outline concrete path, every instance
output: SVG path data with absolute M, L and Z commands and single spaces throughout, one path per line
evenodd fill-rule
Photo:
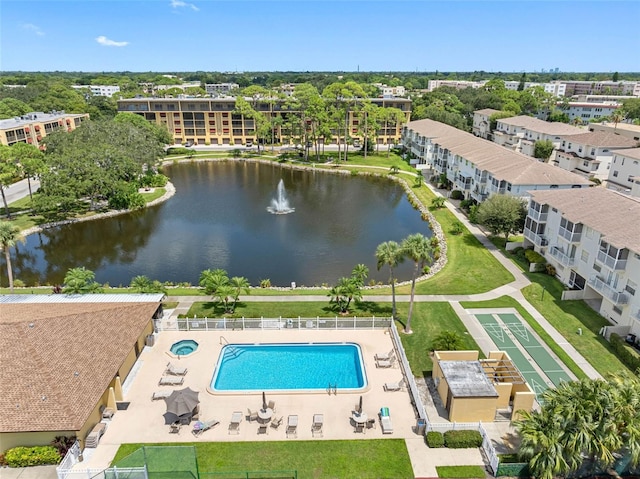
M 0 479 L 57 479 L 56 466 L 38 466 L 22 468 L 16 468 L 0 467 Z

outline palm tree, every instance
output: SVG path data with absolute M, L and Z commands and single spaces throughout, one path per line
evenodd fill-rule
M 561 418 L 553 410 L 543 409 L 544 410 L 531 412 L 521 411 L 521 419 L 515 423 L 521 437 L 520 456 L 527 459 L 532 475 L 539 479 L 552 479 L 557 475 L 566 471 L 570 468 L 563 456 L 564 449 L 561 440 L 563 432 Z
M 134 292 L 139 293 L 146 293 L 152 284 L 151 280 L 146 276 L 142 275 L 138 275 L 133 278 L 130 283 L 130 287 Z
M 201 272 L 199 282 L 200 287 L 203 292 L 208 295 L 215 296 L 216 292 L 219 287 L 229 283 L 228 273 L 222 269 L 216 269 L 214 270 L 208 269 Z
M 364 282 L 367 277 L 369 273 L 369 269 L 366 265 L 362 264 L 358 264 L 352 269 L 351 277 L 357 282 L 360 287 L 364 286 Z
M 233 308 L 234 312 L 239 298 L 241 294 L 249 294 L 250 290 L 250 284 L 247 278 L 243 277 L 232 277 L 230 281 L 230 286 L 234 288 L 234 292 L 233 299 L 234 299 Z
M 10 248 L 15 246 L 17 242 L 23 240 L 20 234 L 20 229 L 7 221 L 0 221 L 0 249 L 4 250 L 5 255 L 10 292 L 13 293 L 14 289 L 13 273 L 12 268 L 10 252 Z
M 235 288 L 229 284 L 225 284 L 218 287 L 215 293 L 214 297 L 218 298 L 222 302 L 224 306 L 225 313 L 233 313 L 234 311 L 233 307 L 229 304 L 235 293 Z
M 394 241 L 382 242 L 376 249 L 377 267 L 378 271 L 384 265 L 388 265 L 390 274 L 389 279 L 392 290 L 392 316 L 395 320 L 396 314 L 395 280 L 394 273 L 394 268 L 404 261 L 404 259 L 400 245 Z
M 414 261 L 415 265 L 412 279 L 409 309 L 405 329 L 405 333 L 411 333 L 411 319 L 413 310 L 415 291 L 415 287 L 416 279 L 427 263 L 431 263 L 432 259 L 433 251 L 430 240 L 420 233 L 410 235 L 403 240 L 401 246 L 404 256 Z
M 65 286 L 64 289 L 64 293 L 69 294 L 79 294 L 96 293 L 101 292 L 101 285 L 95 281 L 95 276 L 94 272 L 83 267 L 68 269 L 63 281 Z
M 610 120 L 614 123 L 614 132 L 617 128 L 617 124 L 623 121 L 624 117 L 622 113 L 618 111 L 614 111 L 610 116 Z

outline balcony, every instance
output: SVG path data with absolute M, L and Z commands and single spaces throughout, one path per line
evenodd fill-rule
M 538 223 L 547 221 L 548 213 L 547 211 L 542 212 L 529 207 L 528 212 L 528 216 Z
M 575 258 L 569 256 L 564 253 L 558 248 L 554 246 L 554 247 L 550 248 L 549 252 L 553 258 L 555 258 L 558 262 L 564 266 L 573 266 L 575 263 Z
M 602 263 L 609 268 L 615 270 L 623 270 L 626 268 L 627 260 L 625 259 L 620 259 L 609 256 L 605 252 L 599 251 L 597 257 L 598 262 Z
M 559 235 L 563 238 L 570 242 L 579 242 L 581 238 L 581 232 L 575 232 L 562 227 L 560 227 L 559 230 Z
M 588 284 L 594 289 L 612 301 L 617 304 L 628 304 L 628 296 L 622 292 L 618 292 L 613 288 L 598 277 L 594 277 L 588 280 Z
M 527 239 L 533 243 L 538 246 L 547 246 L 548 244 L 548 240 L 541 235 L 535 233 L 531 230 L 527 228 L 524 228 L 524 235 Z
M 478 184 L 482 184 L 486 183 L 487 179 L 487 175 L 486 173 L 482 175 L 476 174 L 475 177 L 475 182 Z

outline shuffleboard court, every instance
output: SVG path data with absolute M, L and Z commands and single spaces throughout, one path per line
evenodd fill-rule
M 545 382 L 522 352 L 519 346 L 514 343 L 506 332 L 505 327 L 498 323 L 492 314 L 474 314 L 477 319 L 490 336 L 499 349 L 506 352 L 534 392 L 538 396 L 548 388 Z
M 556 387 L 560 385 L 562 381 L 570 381 L 571 379 L 561 366 L 540 343 L 515 314 L 501 313 L 498 316 L 510 330 L 516 338 Z

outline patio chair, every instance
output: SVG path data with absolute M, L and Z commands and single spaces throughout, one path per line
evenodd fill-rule
M 192 434 L 197 437 L 198 437 L 204 432 L 215 427 L 221 423 L 217 419 L 212 419 L 208 421 L 197 421 L 194 425 L 192 430 Z
M 366 423 L 366 428 L 369 429 L 375 429 L 376 427 L 376 423 L 375 419 L 371 418 L 373 419 L 368 419 Z
M 356 423 L 358 422 L 354 423 L 354 433 L 364 433 L 365 423 Z
M 385 383 L 383 386 L 385 391 L 401 391 L 404 387 L 405 379 L 404 381 L 404 378 L 397 382 Z
M 257 433 L 258 435 L 263 434 L 267 434 L 268 424 L 269 423 L 264 423 L 259 425 Z
M 323 414 L 314 414 L 313 418 L 312 429 L 312 437 L 323 437 Z
M 392 357 L 388 360 L 378 360 L 376 363 L 376 367 L 381 368 L 390 368 L 394 367 L 396 359 L 394 355 L 393 357 Z
M 296 415 L 288 415 L 288 420 L 286 432 L 286 437 L 288 438 L 292 436 L 297 438 L 297 434 L 298 416 Z
M 184 381 L 184 377 L 182 376 L 162 376 L 159 381 L 159 385 L 161 386 L 166 385 L 171 386 L 175 386 L 182 385 Z
M 258 413 L 256 410 L 255 412 L 248 408 L 248 410 L 247 408 L 248 413 L 246 417 L 247 421 L 251 422 L 253 421 L 257 421 L 258 419 Z
M 242 420 L 242 412 L 238 411 L 234 412 L 233 412 L 231 420 L 229 425 L 228 432 L 230 434 L 239 434 L 240 430 L 239 432 L 240 423 Z
M 379 416 L 381 425 L 382 433 L 385 434 L 393 434 L 393 428 L 390 416 L 389 408 L 383 407 L 380 411 Z
M 164 373 L 165 375 L 184 376 L 187 372 L 187 368 L 185 367 L 180 367 L 176 366 L 171 363 L 168 363 L 166 369 Z
M 172 394 L 172 391 L 167 390 L 163 390 L 161 391 L 157 391 L 153 392 L 152 396 L 151 401 L 164 399 L 168 397 Z
M 393 348 L 387 353 L 378 353 L 374 356 L 376 361 L 382 360 L 383 361 L 387 361 L 391 359 L 395 354 L 395 350 Z
M 270 409 L 275 413 L 276 411 L 275 401 L 271 400 L 268 403 L 267 408 Z
M 182 425 L 179 421 L 170 425 L 169 433 L 172 433 L 179 434 Z
M 273 420 L 270 425 L 272 429 L 278 429 L 282 423 L 283 421 L 283 416 L 280 416 L 280 417 Z

